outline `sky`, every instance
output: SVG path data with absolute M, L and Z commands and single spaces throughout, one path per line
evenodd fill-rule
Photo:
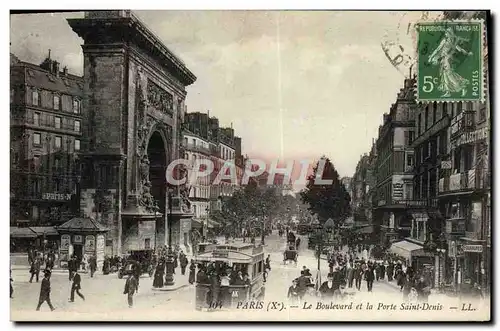
M 187 112 L 210 111 L 210 115 L 218 117 L 222 126 L 233 126 L 236 135 L 242 137 L 243 154 L 268 160 L 315 160 L 324 155 L 330 158 L 341 176 L 352 176 L 362 154 L 370 151 L 372 139 L 376 137 L 384 112 L 388 112 L 403 82 L 407 70 L 397 70 L 390 62 L 380 46 L 384 40 L 396 41 L 408 50 L 414 45 L 408 24 L 422 19 L 423 12 L 408 12 L 286 11 L 134 11 L 136 15 L 178 56 L 197 77 L 197 81 L 187 88 Z M 40 64 L 51 49 L 51 57 L 68 67 L 70 73 L 82 75 L 83 65 L 82 40 L 69 27 L 65 18 L 83 17 L 83 13 L 60 13 L 52 14 L 11 15 L 11 52 L 24 61 Z

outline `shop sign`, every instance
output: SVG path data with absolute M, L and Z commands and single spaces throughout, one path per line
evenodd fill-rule
M 468 144 L 476 142 L 476 141 L 488 139 L 488 133 L 489 131 L 487 127 L 486 127 L 479 129 L 472 132 L 466 132 L 457 138 L 457 140 L 452 143 L 452 148 L 465 144 Z
M 47 193 L 42 193 L 42 199 L 45 200 L 68 201 L 72 200 L 71 199 L 72 194 L 60 193 L 51 193 L 45 192 Z
M 81 235 L 74 235 L 73 240 L 74 243 L 78 244 L 82 244 L 83 242 L 83 236 Z
M 393 200 L 399 200 L 403 199 L 403 196 L 404 184 L 400 182 L 398 183 L 393 183 L 392 188 L 392 194 Z
M 449 241 L 448 244 L 448 252 L 450 257 L 456 257 L 457 255 L 457 246 L 455 241 Z
M 466 252 L 473 252 L 480 253 L 484 250 L 483 249 L 482 245 L 463 245 L 463 251 Z
M 449 178 L 449 190 L 451 191 L 460 190 L 461 186 L 461 174 L 459 173 L 457 174 L 451 175 Z
M 85 238 L 85 251 L 91 252 L 95 251 L 95 236 L 93 235 L 87 235 Z
M 227 251 L 213 251 L 212 254 L 213 257 L 222 258 L 228 258 L 229 252 Z
M 61 236 L 61 250 L 64 251 L 68 251 L 70 246 L 71 240 L 70 235 L 66 234 Z

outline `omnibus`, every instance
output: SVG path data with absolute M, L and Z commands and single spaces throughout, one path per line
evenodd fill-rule
M 262 300 L 265 294 L 264 275 L 264 253 L 262 245 L 256 246 L 250 243 L 234 243 L 230 244 L 216 245 L 212 249 L 200 254 L 195 257 L 195 263 L 204 266 L 206 271 L 209 266 L 215 273 L 229 273 L 233 278 L 240 270 L 243 275 L 248 275 L 248 281 L 244 284 L 224 286 L 220 285 L 215 288 L 210 279 L 202 280 L 197 279 L 195 307 L 198 310 L 208 309 L 233 308 L 247 301 L 256 300 Z

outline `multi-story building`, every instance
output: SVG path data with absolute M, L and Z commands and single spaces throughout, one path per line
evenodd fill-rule
M 490 132 L 490 96 L 486 88 L 486 103 L 472 102 L 457 103 L 448 106 L 451 123 L 448 129 L 449 149 L 449 160 L 441 170 L 438 187 L 438 201 L 440 208 L 444 213 L 445 223 L 445 230 L 448 241 L 448 248 L 445 253 L 451 261 L 452 278 L 455 285 L 463 283 L 478 283 L 486 292 L 490 292 L 491 278 L 491 165 L 490 159 L 492 138 Z M 485 19 L 486 12 L 453 12 L 444 12 L 446 18 L 463 19 L 477 18 Z M 484 72 L 486 72 L 486 86 L 489 87 L 488 52 L 488 45 L 485 41 L 483 50 L 484 58 Z M 488 38 L 488 31 L 486 31 L 485 37 Z
M 448 148 L 448 129 L 450 122 L 449 112 L 453 111 L 453 104 L 443 103 L 427 103 L 420 106 L 416 109 L 415 136 L 412 146 L 415 151 L 414 182 L 414 200 L 420 202 L 423 208 L 412 213 L 411 228 L 410 236 L 406 239 L 416 245 L 413 249 L 419 249 L 427 245 L 425 251 L 429 251 L 430 243 L 444 242 L 444 220 L 437 203 L 438 183 L 441 169 L 449 163 Z M 444 280 L 445 263 L 443 258 L 439 254 L 435 256 L 425 253 L 415 257 L 415 264 L 419 267 L 425 264 L 429 265 L 429 270 L 433 270 L 434 286 Z
M 450 139 L 450 169 L 443 169 L 439 181 L 439 204 L 444 212 L 446 222 L 445 227 L 450 245 L 449 250 L 450 255 L 453 259 L 454 281 L 460 283 L 467 279 L 472 282 L 482 283 L 486 285 L 489 278 L 485 271 L 490 269 L 485 267 L 488 257 L 484 257 L 482 253 L 487 250 L 490 214 L 490 198 L 491 178 L 489 160 L 490 131 L 489 108 L 486 104 L 466 102 L 465 104 L 456 103 L 451 111 L 451 125 L 449 129 Z
M 385 244 L 396 239 L 402 239 L 408 236 L 411 228 L 411 219 L 408 215 L 407 210 L 419 206 L 414 206 L 413 193 L 413 176 L 414 154 L 411 144 L 414 138 L 415 112 L 416 106 L 414 95 L 414 79 L 405 79 L 404 86 L 398 94 L 396 103 L 392 105 L 389 113 L 384 115 L 384 122 L 379 131 L 376 145 L 377 151 L 376 171 L 377 177 L 377 185 L 376 206 L 374 212 L 375 231 L 379 233 L 381 242 Z
M 193 222 L 198 222 L 202 225 L 201 228 L 205 230 L 208 225 L 208 214 L 210 202 L 210 176 L 198 177 L 195 183 L 190 183 L 189 197 L 191 204 L 192 211 L 194 215 Z M 190 163 L 189 168 L 191 171 L 193 166 L 199 159 L 210 159 L 210 155 L 209 142 L 207 138 L 200 136 L 201 132 L 195 128 L 193 128 L 194 133 L 190 129 L 184 131 L 184 139 L 185 157 Z
M 11 153 L 11 225 L 21 220 L 29 220 L 30 225 L 59 225 L 68 220 L 78 212 L 79 204 L 78 188 L 79 176 L 79 167 L 78 156 L 80 152 L 82 136 L 82 111 L 81 104 L 83 93 L 83 78 L 70 74 L 66 68 L 61 69 L 59 63 L 50 58 L 50 50 L 48 57 L 39 65 L 19 61 L 15 56 L 11 55 L 11 123 L 11 137 L 10 141 Z

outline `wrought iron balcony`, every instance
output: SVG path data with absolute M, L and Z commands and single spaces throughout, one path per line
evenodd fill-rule
M 466 132 L 474 129 L 474 125 L 475 121 L 474 122 L 475 111 L 464 111 L 459 114 L 452 120 L 451 127 L 451 137 L 452 139 L 458 136 L 464 132 Z

